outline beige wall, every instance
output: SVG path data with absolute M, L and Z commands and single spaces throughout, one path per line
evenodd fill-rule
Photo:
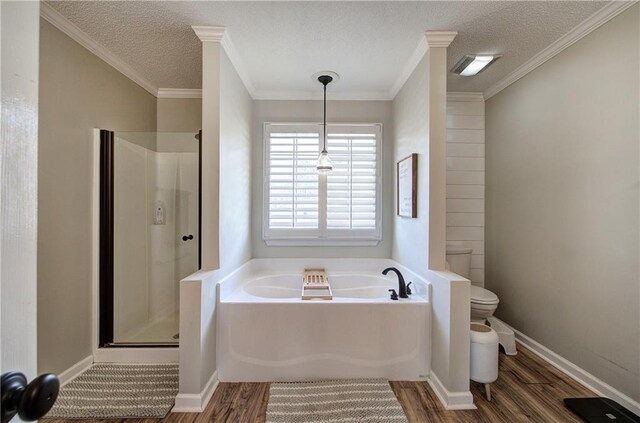
M 639 209 L 639 51 L 640 5 L 635 5 L 486 102 L 487 203 L 486 286 L 501 298 L 497 315 L 520 331 L 636 400 L 640 400 Z
M 220 204 L 219 200 L 220 174 L 220 82 L 221 56 L 224 51 L 219 42 L 205 41 L 202 45 L 203 74 L 202 83 L 202 113 L 201 166 L 201 214 L 207 217 L 201 220 L 201 270 L 215 270 L 220 268 L 219 253 L 219 216 Z
M 259 258 L 272 257 L 375 257 L 386 258 L 390 257 L 392 232 L 392 215 L 394 211 L 391 189 L 393 178 L 392 138 L 393 134 L 391 108 L 391 101 L 327 101 L 327 122 L 332 123 L 381 123 L 383 127 L 382 152 L 382 226 L 383 232 L 382 241 L 375 247 L 289 247 L 267 246 L 262 238 L 263 200 L 263 174 L 264 156 L 263 123 L 268 122 L 290 123 L 295 122 L 320 122 L 322 118 L 322 101 L 270 100 L 255 100 L 253 106 L 252 183 L 253 181 L 252 233 L 253 257 Z
M 428 92 L 429 87 L 429 54 L 425 55 L 393 101 L 394 146 L 393 155 L 393 164 L 413 153 L 418 153 L 417 198 L 417 218 L 398 217 L 395 203 L 392 210 L 393 216 L 394 233 L 391 257 L 414 271 L 422 273 L 428 268 L 429 238 L 429 100 Z M 393 199 L 397 194 L 395 173 L 392 178 L 393 184 Z
M 220 221 L 220 267 L 224 275 L 232 271 L 251 258 L 251 199 L 252 171 L 251 162 L 252 132 L 252 100 L 244 85 L 230 61 L 227 55 L 224 51 L 221 55 L 220 76 Z
M 92 353 L 91 336 L 91 282 L 91 232 L 92 156 L 93 127 L 125 131 L 156 131 L 156 98 L 65 35 L 46 21 L 41 19 L 40 47 L 39 192 L 38 265 L 38 372 L 61 372 Z
M 159 98 L 157 101 L 157 132 L 191 132 L 195 133 L 201 129 L 202 113 L 202 98 Z

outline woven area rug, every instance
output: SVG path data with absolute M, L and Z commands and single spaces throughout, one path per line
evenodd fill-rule
M 266 419 L 267 423 L 298 423 L 306 422 L 325 423 L 358 422 L 408 422 L 401 406 L 390 387 L 388 381 L 382 380 L 339 380 L 331 381 L 300 383 L 272 383 L 270 387 Z
M 61 389 L 56 403 L 45 418 L 84 419 L 129 418 L 162 418 L 172 409 L 178 389 L 178 366 L 174 364 L 134 365 L 122 364 L 98 364 L 92 366 Z

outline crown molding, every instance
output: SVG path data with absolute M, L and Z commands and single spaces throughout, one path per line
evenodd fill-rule
M 447 48 L 455 38 L 457 35 L 457 31 L 425 31 L 425 36 L 428 46 L 432 48 Z
M 638 0 L 630 1 L 612 1 L 573 29 L 485 91 L 483 96 L 479 93 L 473 93 L 477 97 L 469 97 L 469 93 L 448 93 L 448 99 L 457 98 L 449 101 L 484 101 L 495 95 L 621 13 L 636 4 Z M 152 82 L 140 74 L 105 47 L 94 40 L 87 34 L 45 2 L 40 3 L 40 15 L 44 19 L 148 92 L 159 98 L 201 98 L 201 89 L 175 89 L 159 88 Z M 224 49 L 251 97 L 260 100 L 314 100 L 321 99 L 319 93 L 308 91 L 257 91 L 253 85 L 225 27 L 205 26 L 192 26 L 193 30 L 202 42 L 219 42 Z M 430 47 L 448 47 L 458 33 L 454 31 L 425 31 L 425 36 L 421 38 L 397 80 L 389 92 L 350 92 L 334 93 L 332 100 L 393 100 L 408 79 Z M 466 95 L 460 98 L 459 94 Z
M 159 88 L 153 83 L 141 75 L 109 50 L 94 40 L 87 34 L 45 2 L 41 2 L 40 13 L 42 17 L 82 46 L 114 68 L 150 93 L 158 98 L 202 98 L 202 93 L 200 89 Z M 234 45 L 225 27 L 215 26 L 192 26 L 193 30 L 202 42 L 216 42 L 220 43 L 250 95 L 255 100 L 322 100 L 321 92 L 311 91 L 257 91 L 253 85 Z M 343 92 L 331 93 L 331 100 L 346 101 L 388 101 L 393 100 L 431 45 L 427 41 L 427 34 L 433 35 L 432 40 L 451 38 L 452 34 L 455 38 L 455 32 L 445 31 L 427 31 L 419 42 L 397 81 L 389 92 L 375 91 L 351 92 Z
M 256 100 L 317 100 L 321 101 L 323 97 L 322 91 L 257 91 L 253 97 Z M 328 101 L 388 101 L 392 100 L 387 91 L 355 91 L 351 92 L 328 92 Z
M 245 67 L 225 27 L 219 26 L 192 26 L 192 28 L 202 42 L 216 42 L 220 43 L 248 92 L 251 97 L 255 99 L 256 91 L 249 77 Z
M 409 78 L 424 56 L 428 50 L 429 46 L 426 40 L 426 37 L 421 37 L 416 47 L 405 65 L 396 81 L 389 91 L 389 97 L 393 100 L 396 96 Z
M 228 33 L 222 40 L 221 44 L 231 62 L 248 92 L 251 97 L 255 99 L 256 91 L 250 79 L 243 62 L 234 45 Z
M 322 95 L 316 92 L 306 91 L 265 91 L 256 93 L 255 100 L 322 100 Z M 341 93 L 332 93 L 329 101 L 390 101 L 392 100 L 387 93 L 381 92 L 343 92 Z M 160 88 L 158 91 L 158 98 L 202 98 L 202 91 L 199 89 L 188 89 Z M 456 102 L 483 102 L 484 98 L 483 93 L 479 92 L 447 92 L 447 101 Z
M 316 100 L 321 101 L 323 97 L 322 93 L 317 91 L 258 91 L 251 96 L 255 100 Z M 330 93 L 329 101 L 388 101 L 392 100 L 387 92 L 364 91 L 358 92 L 344 92 Z M 186 89 L 160 88 L 158 91 L 158 98 L 202 98 L 202 93 L 201 89 Z
M 105 47 L 100 44 L 45 2 L 41 2 L 40 13 L 41 17 L 46 20 L 75 41 L 150 93 L 158 98 L 201 98 L 202 94 L 201 89 L 187 89 L 159 88 L 152 82 L 144 77 Z M 244 65 L 225 27 L 217 26 L 192 26 L 193 30 L 202 42 L 216 42 L 220 43 L 250 95 L 255 100 L 322 100 L 321 92 L 311 91 L 257 91 L 251 81 Z M 429 48 L 426 34 L 433 33 L 435 38 L 446 39 L 456 32 L 442 31 L 428 31 L 420 40 L 416 48 L 405 66 L 401 75 L 389 92 L 375 91 L 349 92 L 339 92 L 331 94 L 331 100 L 356 101 L 386 101 L 393 100 Z
M 192 26 L 193 30 L 202 42 L 216 42 L 221 43 L 225 37 L 226 33 L 226 28 L 222 26 Z
M 454 31 L 425 31 L 424 37 L 421 37 L 416 47 L 403 68 L 398 78 L 391 88 L 388 95 L 390 99 L 394 99 L 411 75 L 430 47 L 448 47 L 458 33 Z
M 608 4 L 585 20 L 566 34 L 544 49 L 508 75 L 484 91 L 484 95 L 485 101 L 495 95 L 566 49 L 607 22 L 637 3 L 639 1 L 635 0 L 633 1 L 614 1 Z
M 155 84 L 141 75 L 109 50 L 105 47 L 94 40 L 91 37 L 45 2 L 40 2 L 40 16 L 85 48 L 153 95 L 157 97 L 158 88 Z
M 169 88 L 158 88 L 157 98 L 189 99 L 193 99 L 202 98 L 202 89 L 191 89 Z
M 484 102 L 484 96 L 482 92 L 447 92 L 447 101 L 456 102 Z

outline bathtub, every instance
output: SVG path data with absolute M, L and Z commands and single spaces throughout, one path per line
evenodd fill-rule
M 320 263 L 294 259 L 265 261 L 252 260 L 244 271 L 220 282 L 218 299 L 217 338 L 217 364 L 219 381 L 227 382 L 296 381 L 359 378 L 383 378 L 391 380 L 427 380 L 430 369 L 430 348 L 431 308 L 428 284 L 413 273 L 390 260 L 362 260 L 354 270 L 353 260 L 339 259 L 324 260 Z M 334 300 L 301 300 L 303 268 L 326 268 Z M 400 268 L 407 282 L 412 281 L 413 294 L 408 299 L 390 300 L 388 289 L 398 289 L 397 277 L 391 273 L 387 276 L 381 275 L 381 270 L 390 265 Z

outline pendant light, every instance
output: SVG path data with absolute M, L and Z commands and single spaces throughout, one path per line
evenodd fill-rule
M 327 85 L 332 82 L 334 78 L 330 75 L 326 74 L 322 74 L 317 78 L 319 82 L 323 85 L 324 95 L 323 106 L 324 104 L 323 136 L 323 148 L 318 158 L 317 167 L 318 173 L 322 174 L 326 174 L 331 172 L 333 168 L 333 164 L 328 154 L 327 147 L 326 149 L 327 135 L 326 110 L 327 99 L 326 101 L 326 93 Z

